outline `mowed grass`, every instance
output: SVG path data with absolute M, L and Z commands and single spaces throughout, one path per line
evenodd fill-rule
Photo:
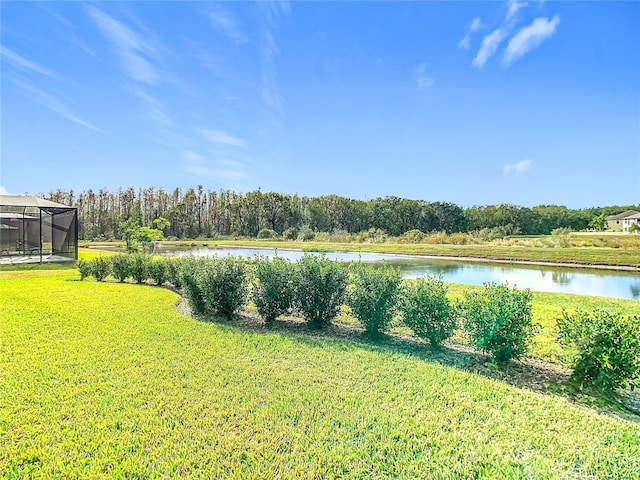
M 0 478 L 480 478 L 636 478 L 640 469 L 640 424 L 604 416 L 560 398 L 538 394 L 379 346 L 297 332 L 256 331 L 220 322 L 202 322 L 177 313 L 178 295 L 166 289 L 143 285 L 78 281 L 77 271 L 0 271 Z

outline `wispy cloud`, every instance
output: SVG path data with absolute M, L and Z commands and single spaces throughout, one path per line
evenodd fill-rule
M 507 12 L 505 21 L 509 21 L 513 19 L 517 13 L 518 11 L 527 6 L 527 2 L 522 2 L 515 0 L 510 0 L 508 4 L 508 10 Z
M 262 11 L 266 19 L 270 22 L 276 22 L 281 15 L 290 13 L 291 9 L 289 1 L 283 0 L 273 0 L 271 1 L 262 1 L 258 3 L 258 6 Z
M 248 40 L 247 36 L 241 30 L 235 17 L 227 10 L 219 4 L 212 4 L 206 8 L 205 13 L 211 25 L 218 31 L 236 43 L 246 43 Z
M 499 45 L 507 35 L 506 29 L 499 28 L 484 37 L 480 48 L 477 54 L 472 61 L 472 65 L 479 68 L 482 68 L 490 57 L 494 55 Z
M 235 147 L 244 148 L 246 144 L 244 140 L 238 137 L 235 137 L 223 131 L 219 130 L 215 130 L 201 129 L 200 132 L 203 137 L 209 141 L 216 144 L 220 144 L 227 145 Z
M 55 72 L 35 62 L 29 60 L 3 45 L 0 49 L 1 55 L 17 69 L 34 73 L 53 79 L 61 81 L 63 78 Z
M 521 30 L 511 38 L 505 50 L 503 58 L 503 63 L 506 67 L 520 58 L 525 54 L 533 49 L 537 48 L 542 42 L 553 35 L 557 29 L 560 19 L 557 14 L 551 19 L 543 17 L 534 19 L 532 23 Z
M 472 34 L 481 29 L 483 26 L 480 17 L 474 18 L 469 27 L 465 36 L 459 41 L 458 47 L 467 50 L 471 47 L 470 46 L 471 38 Z
M 72 112 L 68 105 L 62 100 L 49 93 L 47 93 L 27 83 L 10 77 L 11 82 L 23 91 L 30 99 L 64 117 L 71 121 L 90 129 L 99 132 L 103 132 L 101 129 L 79 117 L 79 116 Z
M 262 90 L 261 94 L 263 101 L 269 112 L 280 116 L 284 114 L 284 102 L 282 96 L 279 91 L 276 80 L 277 76 L 277 71 L 276 60 L 280 53 L 279 49 L 273 36 L 270 30 L 265 30 L 264 35 L 264 40 L 260 48 L 262 63 Z
M 503 167 L 503 172 L 505 176 L 511 175 L 512 174 L 516 175 L 520 175 L 524 173 L 529 170 L 532 164 L 530 160 L 526 159 L 518 162 L 514 164 L 508 164 Z
M 419 89 L 423 89 L 431 87 L 434 84 L 435 80 L 432 76 L 427 73 L 427 63 L 421 63 L 415 67 L 413 72 Z
M 137 97 L 143 101 L 146 113 L 146 119 L 161 127 L 170 128 L 174 127 L 174 123 L 166 111 L 164 104 L 155 97 L 150 94 L 138 89 L 132 89 L 131 92 Z
M 204 156 L 189 150 L 182 151 L 182 157 L 185 161 L 185 171 L 197 177 L 228 182 L 236 182 L 248 178 L 244 164 L 238 161 L 224 159 L 224 158 L 216 160 L 212 163 L 208 162 Z
M 150 84 L 156 84 L 160 78 L 154 65 L 153 56 L 156 51 L 150 42 L 146 41 L 143 36 L 126 25 L 92 6 L 88 6 L 87 10 L 91 19 L 114 49 L 119 58 L 126 75 L 133 79 Z
M 555 15 L 552 19 L 546 18 L 535 18 L 533 22 L 511 37 L 502 55 L 502 65 L 507 67 L 526 53 L 540 45 L 546 39 L 553 35 L 559 23 L 559 16 Z M 488 34 L 484 36 L 480 47 L 472 62 L 473 67 L 482 68 L 492 56 L 496 54 L 501 43 L 512 34 L 518 22 L 518 12 L 528 6 L 526 2 L 515 0 L 509 0 L 506 5 L 506 12 L 501 22 Z M 484 26 L 478 16 L 472 22 L 465 37 L 459 43 L 458 48 L 469 49 L 471 34 Z
M 4 186 L 0 185 L 0 195 L 10 195 L 10 194 Z
M 285 115 L 285 100 L 278 87 L 277 77 L 278 73 L 278 67 L 277 63 L 280 53 L 274 33 L 278 30 L 280 18 L 290 13 L 291 7 L 288 1 L 274 1 L 258 2 L 258 6 L 262 13 L 265 27 L 263 37 L 263 41 L 260 48 L 262 68 L 262 98 L 265 105 L 265 114 L 273 125 L 279 125 L 280 118 Z

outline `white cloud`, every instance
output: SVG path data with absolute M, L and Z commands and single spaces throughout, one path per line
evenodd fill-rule
M 28 94 L 28 98 L 64 117 L 78 124 L 98 132 L 103 132 L 101 129 L 79 117 L 71 111 L 64 101 L 29 84 L 15 79 L 10 79 L 14 85 L 21 89 L 24 93 Z
M 170 128 L 174 128 L 174 123 L 167 113 L 163 103 L 151 95 L 140 90 L 132 89 L 132 94 L 139 98 L 144 102 L 146 110 L 146 119 L 161 127 Z
M 516 0 L 510 0 L 509 2 L 508 9 L 506 17 L 507 22 L 511 20 L 516 14 L 519 10 L 527 6 L 527 2 L 520 2 Z
M 4 186 L 0 185 L 0 195 L 9 195 L 9 193 Z
M 205 12 L 212 26 L 221 33 L 237 43 L 246 43 L 248 40 L 244 33 L 240 29 L 236 20 L 231 13 L 226 10 L 220 5 L 210 5 Z
M 0 47 L 0 52 L 3 57 L 9 61 L 16 67 L 21 70 L 34 72 L 47 77 L 61 81 L 61 77 L 56 73 L 51 70 L 25 58 L 22 56 L 4 46 Z
M 230 135 L 223 131 L 218 130 L 214 130 L 202 129 L 200 132 L 202 136 L 208 140 L 213 143 L 222 144 L 241 148 L 245 147 L 246 143 L 243 139 Z
M 458 47 L 467 50 L 470 48 L 471 34 L 479 30 L 484 26 L 481 21 L 480 17 L 476 17 L 472 21 L 464 38 L 459 42 Z
M 152 57 L 155 51 L 151 43 L 147 41 L 140 35 L 127 26 L 94 7 L 90 6 L 87 9 L 91 18 L 94 23 L 105 37 L 111 44 L 119 57 L 124 71 L 126 75 L 133 79 L 150 84 L 154 84 L 158 82 L 159 76 L 152 62 Z
M 427 63 L 421 63 L 414 68 L 414 73 L 418 88 L 423 89 L 430 87 L 434 84 L 435 80 L 433 77 L 427 74 Z
M 281 14 L 286 14 L 290 13 L 291 9 L 289 1 L 284 0 L 277 0 L 273 1 L 262 1 L 258 2 L 258 6 L 265 16 L 267 20 L 271 22 L 275 22 Z
M 269 21 L 274 24 L 271 29 L 267 27 L 264 32 L 264 41 L 260 47 L 261 59 L 262 87 L 261 95 L 265 106 L 265 110 L 267 115 L 274 124 L 279 124 L 279 118 L 285 115 L 284 100 L 279 90 L 277 81 L 278 71 L 277 62 L 280 52 L 275 38 L 272 32 L 276 27 L 273 19 Z
M 507 34 L 506 30 L 502 28 L 498 28 L 483 38 L 482 44 L 477 54 L 472 61 L 472 65 L 477 67 L 482 68 L 490 57 L 495 53 L 499 45 L 506 36 Z
M 503 58 L 503 64 L 508 66 L 515 61 L 531 50 L 536 48 L 545 40 L 554 34 L 559 24 L 560 20 L 559 16 L 555 15 L 552 19 L 541 17 L 535 19 L 530 25 L 525 27 L 512 37 L 505 50 Z
M 532 164 L 531 160 L 526 159 L 521 161 L 514 164 L 508 164 L 503 167 L 503 171 L 504 175 L 508 175 L 512 174 L 519 175 L 524 173 L 529 170 Z
M 189 150 L 184 150 L 181 155 L 186 160 L 185 171 L 198 177 L 221 180 L 228 182 L 238 181 L 247 178 L 247 174 L 243 163 L 235 160 L 221 159 L 217 160 L 214 165 L 207 165 L 206 158 L 199 154 Z

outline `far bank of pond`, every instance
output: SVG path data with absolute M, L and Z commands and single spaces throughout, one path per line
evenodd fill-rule
M 404 278 L 415 278 L 427 275 L 442 275 L 443 281 L 471 285 L 481 285 L 486 282 L 504 283 L 521 288 L 528 288 L 534 291 L 577 294 L 632 299 L 640 299 L 640 274 L 631 272 L 545 265 L 515 264 L 480 262 L 475 259 L 458 259 L 392 254 L 341 252 L 328 252 L 324 254 L 329 258 L 341 261 L 384 262 L 399 268 Z M 172 256 L 221 257 L 229 255 L 252 258 L 256 255 L 270 257 L 277 256 L 295 261 L 302 257 L 304 252 L 297 250 L 266 248 L 201 246 L 197 247 L 165 245 L 156 250 L 156 254 Z

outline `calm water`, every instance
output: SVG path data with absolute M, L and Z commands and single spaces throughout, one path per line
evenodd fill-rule
M 465 262 L 410 256 L 386 254 L 354 253 L 326 253 L 327 258 L 343 261 L 384 262 L 399 267 L 403 278 L 415 278 L 427 275 L 442 275 L 443 281 L 471 285 L 481 285 L 485 282 L 505 283 L 520 288 L 528 288 L 534 291 L 569 293 L 631 299 L 640 299 L 640 274 L 636 273 L 603 270 L 514 265 Z M 295 261 L 302 257 L 304 252 L 285 250 L 243 248 L 211 248 L 203 247 L 181 248 L 165 247 L 155 253 L 172 256 L 223 257 L 230 255 L 251 258 L 257 255 L 269 257 L 277 256 Z

